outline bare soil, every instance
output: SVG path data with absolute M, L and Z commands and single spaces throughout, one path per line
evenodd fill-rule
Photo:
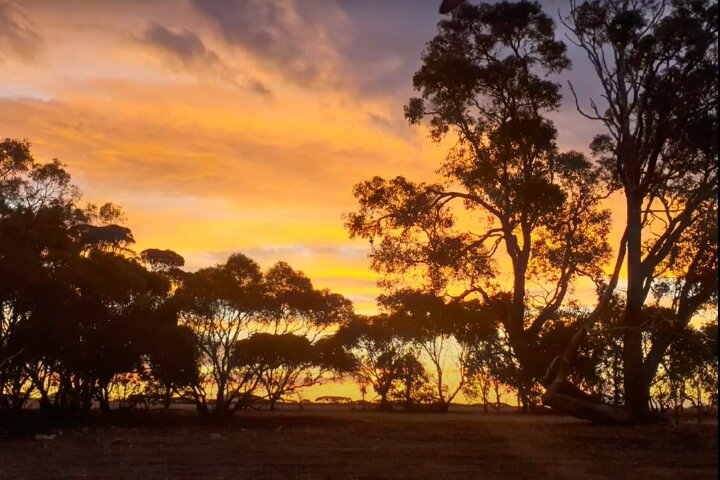
M 154 411 L 117 415 L 73 426 L 55 427 L 53 439 L 36 438 L 35 434 L 45 428 L 44 434 L 53 435 L 52 429 L 31 423 L 22 428 L 4 428 L 0 423 L 0 479 L 175 479 L 194 478 L 217 479 L 523 479 L 717 479 L 717 424 L 707 425 L 692 424 L 621 427 L 592 426 L 567 417 L 508 414 L 485 414 L 469 411 L 434 414 L 385 413 L 326 407 L 297 410 L 242 412 L 232 419 L 210 420 L 186 411 Z

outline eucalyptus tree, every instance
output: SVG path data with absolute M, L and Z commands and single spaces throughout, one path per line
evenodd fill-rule
M 347 323 L 353 316 L 352 303 L 342 296 L 326 290 L 316 289 L 304 273 L 293 270 L 286 262 L 279 262 L 263 272 L 258 264 L 243 254 L 238 253 L 230 256 L 225 264 L 205 268 L 185 276 L 175 296 L 182 324 L 194 331 L 199 359 L 200 378 L 194 389 L 199 411 L 228 414 L 247 406 L 259 387 L 263 389 L 273 408 L 279 399 L 306 386 L 321 382 L 334 368 L 325 349 L 330 332 Z M 216 401 L 209 402 L 208 395 L 214 392 Z
M 308 337 L 291 333 L 273 334 L 260 332 L 241 342 L 238 346 L 234 363 L 238 365 L 260 365 L 259 384 L 263 389 L 271 410 L 275 409 L 277 402 L 290 395 L 299 394 L 302 389 L 323 383 L 334 377 L 333 373 L 340 373 L 351 371 L 353 367 L 352 358 L 347 355 L 339 344 L 329 335 L 313 342 Z
M 438 142 L 446 137 L 456 141 L 439 170 L 439 183 L 412 182 L 401 176 L 388 180 L 377 177 L 354 186 L 360 209 L 345 216 L 350 236 L 370 240 L 372 268 L 384 274 L 383 286 L 394 289 L 412 286 L 457 299 L 477 299 L 485 303 L 503 303 L 503 315 L 499 323 L 521 366 L 526 392 L 542 374 L 550 358 L 541 358 L 537 343 L 544 325 L 558 312 L 577 278 L 583 275 L 597 281 L 603 276 L 601 267 L 608 255 L 609 212 L 599 206 L 607 192 L 592 163 L 578 152 L 558 153 L 555 127 L 544 115 L 560 107 L 560 86 L 547 77 L 569 67 L 564 44 L 555 39 L 554 23 L 536 2 L 523 1 L 473 5 L 465 3 L 456 8 L 450 18 L 439 22 L 439 34 L 427 44 L 422 65 L 412 80 L 421 97 L 411 99 L 404 112 L 412 124 L 427 122 L 431 137 Z M 503 278 L 501 268 L 510 267 L 510 278 Z
M 142 262 L 148 265 L 150 270 L 158 272 L 168 273 L 184 266 L 185 262 L 184 258 L 179 254 L 170 249 L 162 249 L 150 248 L 142 251 L 139 257 Z
M 432 373 L 427 375 L 424 370 L 420 371 L 426 378 L 426 382 L 433 386 L 432 393 L 437 407 L 442 411 L 446 411 L 463 388 L 467 380 L 469 358 L 474 347 L 463 341 L 463 335 L 458 335 L 459 331 L 466 331 L 477 313 L 474 309 L 475 302 L 450 301 L 433 294 L 411 290 L 402 290 L 380 297 L 380 303 L 389 313 L 388 320 L 400 335 L 417 347 L 417 359 L 428 364 Z M 409 366 L 413 367 L 414 354 L 409 360 Z M 418 369 L 408 368 L 410 373 Z
M 257 327 L 258 330 L 277 335 L 284 334 L 294 334 L 308 338 L 311 343 L 325 336 L 339 326 L 348 322 L 353 316 L 352 303 L 344 297 L 327 289 L 318 289 L 313 286 L 312 282 L 303 272 L 294 270 L 288 263 L 280 261 L 269 268 L 263 275 L 263 283 L 266 299 L 266 309 Z
M 165 279 L 146 270 L 135 260 L 127 247 L 134 241 L 130 229 L 119 225 L 123 212 L 114 205 L 80 205 L 80 191 L 72 184 L 70 175 L 59 161 L 39 162 L 31 155 L 29 142 L 5 139 L 0 146 L 0 356 L 9 358 L 0 370 L 0 404 L 7 408 L 21 408 L 30 394 L 40 397 L 41 408 L 77 409 L 88 410 L 96 399 L 107 408 L 110 385 L 115 374 L 136 371 L 147 346 L 144 340 L 159 323 L 157 308 L 167 296 L 169 285 Z
M 201 269 L 187 276 L 175 295 L 181 323 L 194 333 L 198 355 L 199 380 L 193 387 L 197 408 L 202 413 L 228 414 L 241 407 L 252 395 L 259 381 L 259 364 L 237 364 L 234 360 L 241 341 L 251 336 L 254 322 L 259 320 L 266 301 L 262 280 L 262 273 L 258 264 L 240 253 L 231 255 L 224 264 Z M 207 397 L 214 393 L 214 403 Z
M 350 353 L 354 356 L 355 362 L 354 374 L 361 386 L 370 384 L 380 399 L 380 409 L 391 409 L 389 396 L 396 382 L 402 377 L 404 362 L 407 356 L 415 354 L 412 342 L 399 331 L 387 315 L 382 314 L 371 317 L 359 317 L 338 330 L 337 337 Z
M 430 380 L 427 374 L 425 366 L 413 352 L 409 352 L 401 359 L 398 377 L 391 390 L 390 397 L 393 400 L 399 400 L 402 404 L 402 408 L 407 411 L 414 410 L 419 403 L 437 403 L 436 394 L 429 382 Z
M 616 278 L 622 264 L 627 267 L 627 287 L 625 309 L 622 319 L 625 414 L 598 412 L 602 418 L 627 421 L 643 421 L 649 418 L 650 388 L 664 354 L 697 312 L 705 306 L 717 303 L 717 72 L 718 12 L 717 3 L 709 0 L 686 1 L 642 0 L 594 0 L 571 3 L 570 15 L 565 21 L 570 40 L 585 53 L 601 86 L 601 98 L 592 100 L 586 109 L 576 97 L 579 112 L 603 126 L 605 133 L 597 136 L 591 146 L 603 167 L 603 176 L 625 195 L 625 229 L 615 270 Z M 645 354 L 644 336 L 655 327 L 645 312 L 652 291 L 665 284 L 663 277 L 675 278 L 673 312 Z M 567 363 L 588 326 L 578 333 L 562 360 Z M 546 402 L 553 405 L 555 389 L 551 387 L 546 395 Z M 613 293 L 608 288 L 605 297 Z
M 53 371 L 53 362 L 38 353 L 39 337 L 34 327 L 38 324 L 39 308 L 58 292 L 55 270 L 65 268 L 81 251 L 73 230 L 88 221 L 88 212 L 78 207 L 79 191 L 71 182 L 69 174 L 57 160 L 45 163 L 36 160 L 31 153 L 30 143 L 26 140 L 3 139 L 0 143 L 0 361 L 4 365 L 0 372 L 0 403 L 7 408 L 22 408 L 30 395 L 36 395 Z

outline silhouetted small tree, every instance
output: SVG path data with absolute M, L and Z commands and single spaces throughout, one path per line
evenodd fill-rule
M 327 337 L 313 343 L 306 337 L 290 333 L 278 334 L 256 333 L 239 345 L 233 362 L 242 365 L 259 365 L 259 383 L 263 388 L 271 410 L 274 410 L 278 401 L 287 396 L 298 392 L 304 388 L 319 384 L 329 379 L 328 373 L 346 370 L 351 367 L 340 347 L 336 351 Z
M 433 385 L 433 395 L 437 407 L 442 411 L 446 411 L 451 403 L 462 389 L 467 379 L 469 351 L 468 344 L 458 341 L 458 328 L 473 320 L 475 303 L 458 301 L 447 302 L 442 298 L 426 292 L 410 290 L 399 290 L 390 295 L 384 295 L 379 298 L 380 304 L 389 311 L 388 320 L 396 331 L 416 346 L 418 350 L 417 359 L 431 366 L 432 373 L 425 379 Z M 423 369 L 422 375 L 427 376 Z M 409 358 L 416 358 L 412 354 Z
M 185 262 L 184 258 L 175 252 L 167 249 L 163 250 L 159 249 L 145 249 L 140 254 L 140 259 L 149 266 L 152 271 L 158 272 L 169 272 L 184 266 Z
M 361 384 L 369 383 L 380 398 L 380 409 L 390 409 L 389 395 L 395 382 L 402 375 L 403 360 L 412 350 L 412 344 L 392 327 L 387 315 L 379 315 L 372 317 L 359 317 L 340 329 L 337 334 L 344 344 L 348 346 L 356 360 L 355 375 Z
M 234 254 L 223 264 L 202 269 L 187 276 L 175 296 L 182 325 L 186 326 L 194 333 L 199 362 L 198 370 L 202 375 L 193 387 L 198 410 L 203 413 L 212 411 L 219 414 L 228 414 L 241 407 L 252 394 L 259 381 L 259 369 L 257 365 L 239 364 L 233 361 L 240 341 L 251 337 L 253 322 L 259 321 L 265 300 L 262 284 L 262 272 L 256 262 L 241 254 Z M 209 402 L 208 395 L 212 392 L 216 393 L 214 402 Z

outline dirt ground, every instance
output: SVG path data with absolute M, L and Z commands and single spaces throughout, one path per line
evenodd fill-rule
M 0 479 L 173 479 L 194 478 L 217 479 L 527 479 L 717 479 L 717 425 L 686 424 L 620 428 L 592 426 L 566 417 L 460 412 L 444 414 L 411 414 L 312 408 L 305 410 L 243 412 L 229 421 L 212 422 L 188 412 L 140 412 L 83 426 L 59 428 L 54 439 L 40 439 L 31 434 L 21 435 L 17 432 L 0 434 Z

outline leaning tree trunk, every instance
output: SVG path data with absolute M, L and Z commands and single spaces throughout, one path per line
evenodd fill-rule
M 632 423 L 632 416 L 622 408 L 601 402 L 593 398 L 571 383 L 567 379 L 569 372 L 570 364 L 567 357 L 569 352 L 567 350 L 564 357 L 557 357 L 551 364 L 543 381 L 547 386 L 546 390 L 542 397 L 543 404 L 550 407 L 557 413 L 569 415 L 582 419 L 589 420 L 595 423 L 610 424 Z M 572 341 L 568 350 L 575 346 Z M 585 334 L 576 335 L 577 338 Z M 582 328 L 578 333 L 583 332 Z
M 548 368 L 542 382 L 546 389 L 542 397 L 543 404 L 550 407 L 558 413 L 570 415 L 597 423 L 624 424 L 638 423 L 638 418 L 629 411 L 619 407 L 605 403 L 593 398 L 568 381 L 570 367 L 575 359 L 580 345 L 587 335 L 592 326 L 609 303 L 618 281 L 621 268 L 627 250 L 628 226 L 623 235 L 614 270 L 609 283 L 594 310 L 582 323 L 580 327 L 573 336 L 562 356 L 555 357 Z M 639 363 L 642 369 L 642 351 Z M 643 420 L 650 419 L 648 414 Z

